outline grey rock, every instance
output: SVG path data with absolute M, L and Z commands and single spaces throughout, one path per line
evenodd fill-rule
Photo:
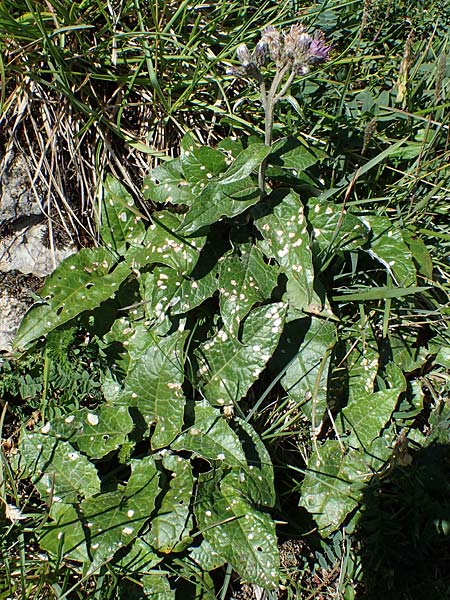
M 30 174 L 25 158 L 18 155 L 10 164 L 1 175 L 0 182 L 1 195 L 0 198 L 0 225 L 8 222 L 12 222 L 23 217 L 34 216 L 42 216 L 42 209 L 37 192 L 32 186 Z
M 11 234 L 0 239 L 0 271 L 4 272 L 14 270 L 26 274 L 33 274 L 38 277 L 44 277 L 50 274 L 62 260 L 76 251 L 75 246 L 68 246 L 61 248 L 50 248 L 46 242 L 47 234 L 47 227 L 43 222 L 31 225 L 26 225 Z
M 0 351 L 11 351 L 11 343 L 24 314 L 32 302 L 31 295 L 27 293 L 28 281 L 36 277 L 43 278 L 49 275 L 63 259 L 76 251 L 76 247 L 70 244 L 60 247 L 49 241 L 47 218 L 43 213 L 43 203 L 37 188 L 33 188 L 32 179 L 25 157 L 20 155 L 12 159 L 6 167 L 4 162 L 0 180 Z

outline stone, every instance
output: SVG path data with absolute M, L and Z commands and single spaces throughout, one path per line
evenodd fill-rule
M 42 213 L 44 204 L 39 196 L 39 190 L 31 184 L 32 179 L 25 158 L 21 155 L 10 161 L 8 168 L 4 168 L 1 177 L 0 214 L 0 351 L 11 351 L 11 343 L 24 314 L 33 301 L 33 294 L 43 285 L 43 278 L 51 274 L 58 264 L 65 258 L 78 250 L 74 244 L 58 244 L 52 240 L 50 244 L 47 216 Z M 59 229 L 53 224 L 55 231 Z
M 15 221 L 24 217 L 35 216 L 43 218 L 42 209 L 37 189 L 32 187 L 31 182 L 31 177 L 29 169 L 25 159 L 21 156 L 17 156 L 6 170 L 1 174 L 0 183 L 1 194 L 0 199 L 0 224 Z

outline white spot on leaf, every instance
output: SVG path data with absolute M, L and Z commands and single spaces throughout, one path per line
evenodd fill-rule
M 93 426 L 97 425 L 99 421 L 99 419 L 97 415 L 93 413 L 88 413 L 87 418 L 88 423 Z

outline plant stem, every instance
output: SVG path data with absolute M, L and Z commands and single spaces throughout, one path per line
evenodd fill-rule
M 292 72 L 282 89 L 277 95 L 277 91 L 285 75 L 291 66 L 286 64 L 282 69 L 277 70 L 268 93 L 262 76 L 259 82 L 261 93 L 261 102 L 264 110 L 265 118 L 265 137 L 264 142 L 267 147 L 272 145 L 274 113 L 275 106 L 279 99 L 283 97 L 286 91 L 291 84 L 296 73 Z M 265 195 L 265 173 L 268 159 L 266 157 L 260 166 L 258 176 L 258 184 L 261 194 Z
M 264 142 L 266 146 L 271 146 L 272 142 L 273 119 L 274 117 L 274 107 L 273 103 L 266 102 L 264 107 L 265 117 L 265 137 Z M 267 158 L 262 161 L 259 169 L 258 176 L 258 185 L 262 195 L 266 194 L 265 193 L 265 172 L 267 164 Z

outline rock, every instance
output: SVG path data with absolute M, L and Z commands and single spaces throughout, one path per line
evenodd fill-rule
M 32 188 L 28 169 L 25 158 L 21 156 L 12 161 L 9 168 L 3 172 L 1 179 L 0 214 L 0 350 L 10 351 L 12 340 L 25 312 L 33 301 L 29 290 L 38 290 L 44 281 L 35 278 L 43 278 L 51 273 L 62 260 L 77 250 L 74 244 L 59 245 L 55 243 L 49 244 L 47 218 L 42 212 L 43 203 L 38 194 L 38 190 Z M 33 284 L 30 289 L 31 280 Z
M 52 249 L 48 247 L 47 234 L 47 226 L 43 223 L 36 223 L 38 224 L 26 225 L 0 240 L 0 271 L 4 272 L 9 271 L 18 271 L 24 274 L 33 274 L 38 277 L 44 277 L 50 274 L 63 259 L 76 251 L 75 246 L 68 246 L 61 248 L 56 248 Z
M 34 301 L 33 296 L 42 286 L 43 280 L 33 275 L 24 275 L 16 271 L 9 271 L 11 272 L 0 273 L 0 351 L 11 351 L 12 347 L 12 341 L 24 314 Z
M 0 219 L 0 224 L 15 221 L 24 217 L 35 216 L 43 217 L 42 210 L 39 200 L 38 191 L 32 188 L 30 172 L 24 157 L 18 156 L 13 161 L 10 167 L 1 174 Z

